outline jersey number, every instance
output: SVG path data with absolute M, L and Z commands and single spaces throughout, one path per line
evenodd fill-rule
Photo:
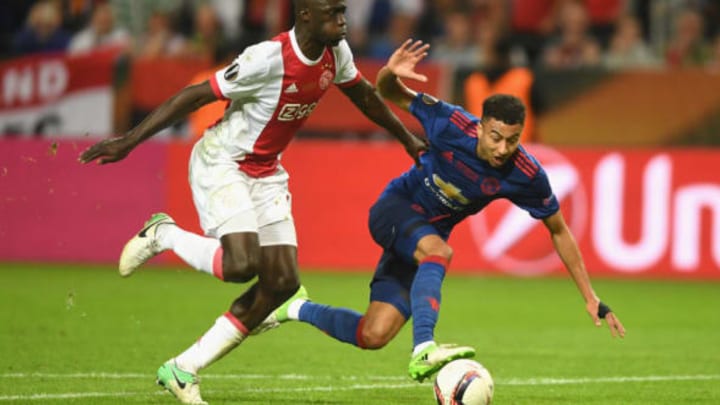
M 301 104 L 293 103 L 284 105 L 278 115 L 278 121 L 290 121 L 302 119 L 307 117 L 314 110 L 318 103 L 316 102 L 309 104 Z

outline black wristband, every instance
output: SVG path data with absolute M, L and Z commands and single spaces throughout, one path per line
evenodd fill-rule
M 598 317 L 602 319 L 604 319 L 608 313 L 612 312 L 612 311 L 609 306 L 605 304 L 602 302 L 599 303 L 598 312 Z

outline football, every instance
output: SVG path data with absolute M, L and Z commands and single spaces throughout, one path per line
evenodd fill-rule
M 443 367 L 438 373 L 435 379 L 434 388 L 435 395 L 438 405 L 489 405 L 492 400 L 494 389 L 494 384 L 491 376 L 488 370 L 482 365 L 475 361 L 467 359 L 461 359 L 452 361 Z

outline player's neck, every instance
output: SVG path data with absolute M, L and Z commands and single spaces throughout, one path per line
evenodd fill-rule
M 307 31 L 301 30 L 296 28 L 295 33 L 298 46 L 303 55 L 310 60 L 315 60 L 320 57 L 325 48 L 325 45 L 317 41 L 313 40 L 311 36 Z
M 489 163 L 488 159 L 486 158 L 482 147 L 482 143 L 483 129 L 481 124 L 477 124 L 477 140 L 475 152 L 477 158 L 487 163 Z

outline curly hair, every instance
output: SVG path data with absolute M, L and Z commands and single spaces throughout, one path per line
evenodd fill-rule
M 525 119 L 525 107 L 521 100 L 514 96 L 506 94 L 497 94 L 489 97 L 483 102 L 483 120 L 493 118 L 510 125 L 523 124 Z

